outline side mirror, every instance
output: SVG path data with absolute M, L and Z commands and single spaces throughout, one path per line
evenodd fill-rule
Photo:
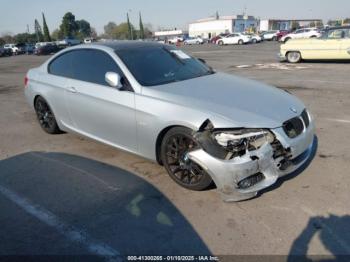
M 123 86 L 121 82 L 121 78 L 119 74 L 114 72 L 107 72 L 105 75 L 105 81 L 112 87 L 114 87 L 118 89 L 121 89 Z

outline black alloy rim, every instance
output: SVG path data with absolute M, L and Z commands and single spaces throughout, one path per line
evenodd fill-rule
M 55 119 L 53 114 L 47 103 L 40 99 L 36 102 L 36 110 L 37 116 L 41 126 L 46 130 L 48 130 L 52 128 L 55 124 Z
M 188 156 L 189 152 L 197 147 L 197 146 L 193 139 L 185 135 L 177 134 L 169 138 L 166 144 L 166 164 L 169 170 L 174 177 L 181 183 L 187 185 L 195 185 L 200 183 L 205 174 L 203 169 L 197 164 L 192 161 Z

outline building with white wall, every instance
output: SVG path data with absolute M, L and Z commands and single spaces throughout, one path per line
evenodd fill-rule
M 185 31 L 181 30 L 176 30 L 176 29 L 174 30 L 167 30 L 154 32 L 154 37 L 158 39 L 166 39 L 174 37 L 183 37 L 188 35 L 189 34 Z
M 203 19 L 201 19 L 189 24 L 189 36 L 192 37 L 200 36 L 203 38 L 211 38 L 220 34 L 225 33 L 242 32 L 250 30 L 255 30 L 258 26 L 258 20 L 252 16 L 239 15 L 235 16 L 220 16 Z

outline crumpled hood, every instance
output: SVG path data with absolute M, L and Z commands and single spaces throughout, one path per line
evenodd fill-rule
M 300 100 L 284 91 L 258 82 L 227 74 L 221 73 L 206 76 L 159 86 L 143 88 L 143 95 L 149 96 L 202 111 L 206 113 L 216 128 L 222 128 L 224 127 L 215 125 L 215 117 L 220 117 L 226 121 L 232 122 L 233 127 L 258 128 L 274 128 L 281 127 L 284 122 L 296 116 L 301 114 L 305 107 Z M 297 111 L 297 113 L 293 112 L 293 109 Z

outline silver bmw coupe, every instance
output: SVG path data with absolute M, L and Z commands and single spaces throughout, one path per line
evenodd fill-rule
M 259 191 L 271 186 L 281 177 L 294 171 L 311 158 L 311 153 L 316 143 L 313 118 L 302 102 L 289 93 L 267 85 L 235 76 L 217 72 L 205 64 L 205 60 L 197 59 L 174 47 L 156 43 L 132 41 L 117 41 L 98 44 L 82 45 L 63 50 L 39 67 L 29 70 L 25 79 L 25 94 L 29 104 L 35 111 L 41 127 L 48 133 L 74 132 L 112 146 L 153 160 L 164 166 L 172 179 L 181 186 L 193 190 L 203 190 L 214 184 L 225 201 L 239 201 L 255 197 Z

